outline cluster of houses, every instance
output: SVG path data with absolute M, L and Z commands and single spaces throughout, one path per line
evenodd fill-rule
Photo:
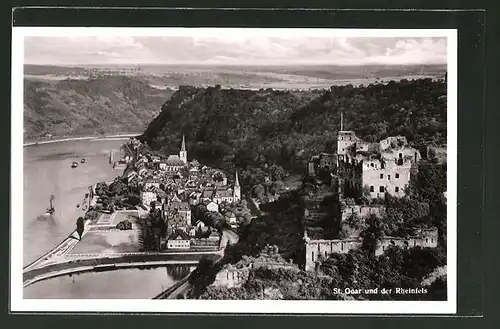
M 339 199 L 338 214 L 333 215 L 339 218 L 339 226 L 349 218 L 354 216 L 362 221 L 372 215 L 383 218 L 385 214 L 385 207 L 379 203 L 370 203 L 371 200 L 385 198 L 386 194 L 399 198 L 406 196 L 411 177 L 418 169 L 418 164 L 421 158 L 419 151 L 409 146 L 405 137 L 401 136 L 389 137 L 377 143 L 366 142 L 356 136 L 354 131 L 344 130 L 341 118 L 341 128 L 338 133 L 337 144 L 337 151 L 332 154 L 323 153 L 312 158 L 308 167 L 308 174 L 315 177 L 320 169 L 331 171 L 331 187 L 336 191 Z M 327 236 L 323 234 L 323 230 L 316 224 L 327 216 L 332 216 L 322 208 L 323 197 L 310 198 L 304 210 L 304 220 L 305 226 L 304 237 L 306 256 L 306 270 L 312 269 L 319 258 L 326 257 L 331 253 L 345 253 L 362 245 L 359 236 L 351 236 L 340 239 L 332 239 L 331 234 Z M 415 236 L 404 239 L 393 237 L 383 237 L 375 254 L 381 254 L 388 245 L 399 245 L 403 247 L 412 247 L 416 246 L 431 247 L 437 247 L 437 229 L 433 228 L 417 232 Z M 354 200 L 358 200 L 363 197 L 368 203 L 355 205 Z
M 140 142 L 134 139 L 129 142 L 128 146 L 136 152 L 135 161 L 129 163 L 123 174 L 129 185 L 134 184 L 140 188 L 141 206 L 148 210 L 152 208 L 160 210 L 162 219 L 167 223 L 167 237 L 164 242 L 168 249 L 188 249 L 194 246 L 201 248 L 217 246 L 220 239 L 219 233 L 208 227 L 200 220 L 194 221 L 192 217 L 191 208 L 199 204 L 204 204 L 209 211 L 222 213 L 230 226 L 235 227 L 236 223 L 236 216 L 225 209 L 224 205 L 236 203 L 241 200 L 241 189 L 237 172 L 233 184 L 229 185 L 228 180 L 224 172 L 201 164 L 196 160 L 188 161 L 185 139 L 183 135 L 180 153 L 166 157 L 150 154 L 143 154 L 139 150 Z

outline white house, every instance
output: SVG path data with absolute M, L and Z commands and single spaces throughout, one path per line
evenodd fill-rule
M 157 201 L 157 195 L 155 191 L 151 190 L 146 190 L 148 191 L 141 191 L 140 194 L 141 200 L 143 204 L 149 206 L 153 201 Z
M 219 207 L 218 204 L 212 201 L 206 204 L 207 210 L 208 210 L 212 212 L 217 212 L 219 211 Z

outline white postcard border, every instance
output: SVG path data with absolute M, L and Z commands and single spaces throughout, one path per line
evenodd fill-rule
M 12 37 L 11 160 L 11 198 L 10 303 L 11 312 L 120 312 L 172 313 L 235 313 L 318 314 L 454 314 L 457 309 L 457 134 L 457 29 L 281 29 L 231 28 L 105 28 L 83 27 L 13 27 Z M 448 301 L 303 301 L 257 300 L 242 301 L 190 300 L 151 300 L 123 299 L 119 300 L 93 299 L 72 300 L 56 299 L 49 300 L 23 299 L 22 271 L 23 267 L 23 183 L 23 84 L 24 36 L 191 36 L 194 34 L 200 36 L 212 35 L 234 37 L 255 35 L 283 37 L 296 36 L 312 37 L 319 36 L 360 37 L 447 37 L 448 106 L 447 111 L 447 158 L 448 162 L 447 177 L 447 277 Z M 15 221 L 13 217 L 22 219 Z

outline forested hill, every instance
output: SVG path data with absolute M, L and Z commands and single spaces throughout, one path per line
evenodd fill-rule
M 142 137 L 152 148 L 167 152 L 178 152 L 181 134 L 186 133 L 189 159 L 194 157 L 203 162 L 231 170 L 236 166 L 241 169 L 278 164 L 290 171 L 303 171 L 311 155 L 321 152 L 334 152 L 336 148 L 336 135 L 340 125 L 340 111 L 344 112 L 344 129 L 351 129 L 368 141 L 376 141 L 391 135 L 403 135 L 418 147 L 427 143 L 442 144 L 446 138 L 446 84 L 443 80 L 419 79 L 356 87 L 350 85 L 333 87 L 328 91 L 306 92 L 263 90 L 258 91 L 225 89 L 219 87 L 199 88 L 183 86 L 162 107 L 161 114 L 152 121 Z
M 118 76 L 102 76 L 86 80 L 67 79 L 63 80 L 44 80 L 24 79 L 24 118 L 25 140 L 37 139 L 51 133 L 54 137 L 68 135 L 72 136 L 97 134 L 128 133 L 141 132 L 158 113 L 160 107 L 174 92 L 167 90 L 159 90 L 152 87 L 146 82 L 136 77 Z

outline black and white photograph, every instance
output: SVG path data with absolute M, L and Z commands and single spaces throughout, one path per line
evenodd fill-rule
M 234 28 L 181 28 L 13 27 L 12 102 L 12 181 L 12 207 L 18 210 L 11 220 L 11 306 L 18 311 L 200 312 L 249 313 L 452 313 L 456 311 L 457 40 L 455 30 L 429 30 Z

